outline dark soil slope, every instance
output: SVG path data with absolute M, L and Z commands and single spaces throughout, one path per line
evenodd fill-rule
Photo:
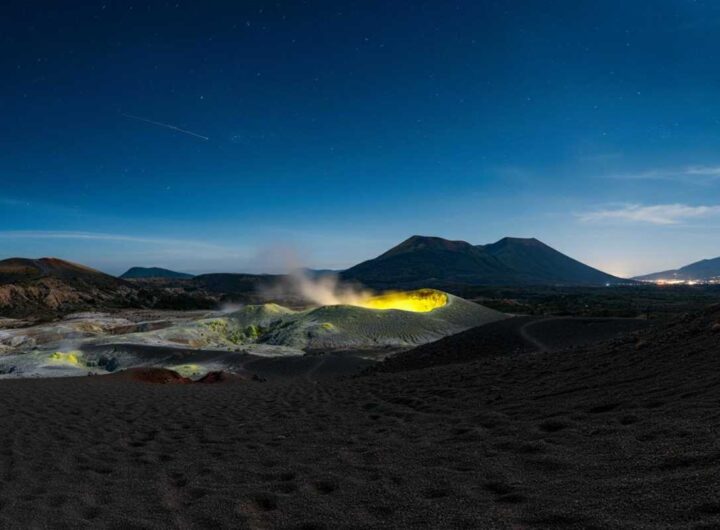
M 650 323 L 646 320 L 611 318 L 535 317 L 518 317 L 483 325 L 395 355 L 368 369 L 368 373 L 377 372 L 394 372 L 405 371 L 521 353 L 557 350 L 599 343 L 647 328 Z

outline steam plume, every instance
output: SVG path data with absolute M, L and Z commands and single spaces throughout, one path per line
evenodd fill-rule
M 283 278 L 270 288 L 263 289 L 262 294 L 264 298 L 285 301 L 295 301 L 317 305 L 362 305 L 362 302 L 373 296 L 374 292 L 341 281 L 337 274 L 325 272 L 321 273 L 314 273 L 300 265 L 303 261 L 296 250 L 289 246 L 276 245 L 263 250 L 258 256 L 258 261 L 262 262 L 265 269 L 283 270 L 288 271 Z
M 288 277 L 287 283 L 291 293 L 295 294 L 304 300 L 319 305 L 337 305 L 341 304 L 354 305 L 359 305 L 373 295 L 371 291 L 359 289 L 351 284 L 342 283 L 336 274 L 324 274 L 317 276 L 311 276 L 306 270 L 295 270 Z

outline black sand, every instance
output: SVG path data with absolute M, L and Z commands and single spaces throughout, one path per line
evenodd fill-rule
M 322 382 L 302 378 L 215 385 L 154 385 L 101 377 L 54 380 L 3 381 L 0 385 L 0 526 L 4 528 L 552 528 L 717 528 L 720 524 L 720 331 L 720 309 L 658 331 L 652 330 L 581 349 L 482 357 L 440 366 Z

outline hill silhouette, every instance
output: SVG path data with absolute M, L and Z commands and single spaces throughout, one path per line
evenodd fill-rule
M 101 287 L 108 288 L 126 286 L 126 282 L 86 266 L 57 258 L 47 257 L 38 259 L 18 258 L 11 258 L 0 261 L 0 284 L 10 283 L 19 284 L 35 281 L 45 278 L 52 278 L 60 280 L 77 287 Z
M 254 293 L 259 289 L 263 287 L 268 287 L 284 276 L 278 275 L 269 275 L 237 273 L 211 273 L 195 276 L 192 280 L 192 284 L 199 288 L 215 293 L 230 294 L 249 294 Z
M 194 275 L 175 271 L 158 267 L 132 267 L 119 277 L 123 279 L 189 279 L 194 277 Z
M 665 271 L 641 276 L 634 279 L 641 281 L 673 280 L 698 281 L 705 281 L 720 278 L 720 258 L 702 260 L 678 269 Z
M 139 285 L 85 266 L 56 258 L 29 259 L 25 258 L 10 258 L 0 261 L 0 316 L 7 317 L 52 318 L 75 311 L 96 310 L 106 310 L 123 307 L 128 308 L 201 309 L 216 307 L 218 297 L 210 295 L 196 288 L 187 290 L 170 285 Z
M 11 258 L 0 261 L 0 312 L 5 315 L 31 315 L 38 316 L 56 312 L 64 312 L 108 305 L 115 305 L 128 298 L 133 291 L 132 287 L 125 281 L 85 266 L 56 258 L 29 259 L 25 258 Z
M 341 275 L 344 279 L 358 281 L 374 288 L 398 287 L 437 286 L 457 284 L 480 285 L 484 284 L 505 285 L 540 284 L 579 285 L 598 285 L 622 283 L 626 281 L 588 266 L 557 251 L 536 239 L 506 238 L 490 245 L 475 245 L 462 241 L 452 241 L 437 237 L 413 236 L 376 258 L 359 264 L 345 271 Z

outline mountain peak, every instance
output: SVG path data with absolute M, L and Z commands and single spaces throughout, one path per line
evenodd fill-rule
M 505 246 L 515 246 L 538 247 L 550 247 L 541 241 L 535 238 L 503 237 L 503 238 L 494 243 L 487 245 L 481 245 L 479 246 L 487 247 L 494 246 L 498 247 Z
M 535 238 L 506 237 L 492 244 L 475 246 L 463 241 L 455 241 L 429 236 L 414 235 L 376 258 L 357 265 L 344 272 L 342 276 L 347 279 L 360 281 L 369 286 L 379 288 L 421 287 L 455 285 L 481 285 L 486 284 L 503 285 L 533 284 L 598 285 L 622 283 L 621 279 L 610 275 L 570 258 Z
M 471 244 L 464 241 L 453 241 L 438 237 L 432 236 L 413 235 L 401 243 L 381 255 L 378 259 L 382 259 L 392 257 L 401 254 L 423 250 L 435 250 L 453 252 L 463 252 L 473 247 Z

